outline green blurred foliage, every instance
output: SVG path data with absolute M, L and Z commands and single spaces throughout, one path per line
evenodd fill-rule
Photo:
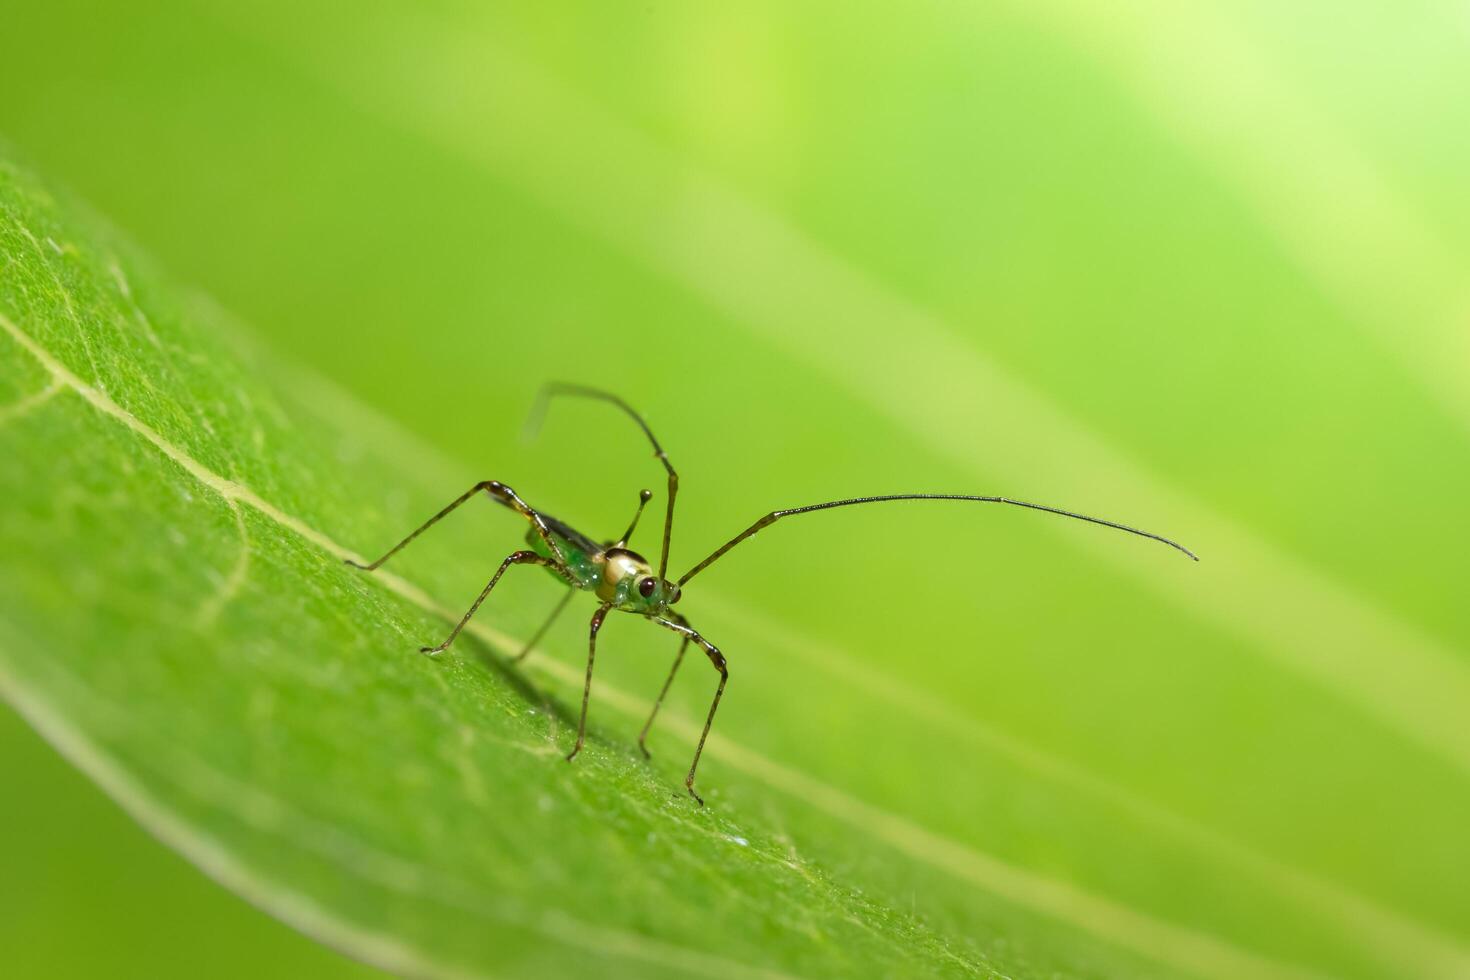
M 1425 927 L 1462 952 L 1470 939 L 1466 692 L 1470 553 L 1459 547 L 1470 478 L 1464 255 L 1470 250 L 1468 21 L 1454 4 L 1310 4 L 714 5 L 232 4 L 182 1 L 140 4 L 11 3 L 0 36 L 0 134 L 43 174 L 66 182 L 182 279 L 217 297 L 288 357 L 319 369 L 475 474 L 499 478 L 589 530 L 615 527 L 658 470 L 624 422 L 590 406 L 559 406 L 536 445 L 517 441 L 523 407 L 551 376 L 610 385 L 647 411 L 685 478 L 674 564 L 683 565 L 766 509 L 852 493 L 914 489 L 1010 493 L 1125 519 L 1180 537 L 1206 558 L 1197 569 L 1031 515 L 927 509 L 854 511 L 772 531 L 692 589 L 685 608 L 728 650 L 735 675 L 720 732 L 934 830 L 1155 915 L 1286 960 L 1362 976 L 1430 973 L 1431 955 L 1405 965 L 1398 946 L 1275 879 L 1098 802 L 1071 782 L 985 757 L 935 718 L 934 706 L 1012 737 L 1184 822 Z M 474 552 L 440 582 L 454 602 L 500 555 Z M 834 649 L 845 670 L 819 669 L 772 638 Z M 86 886 L 91 865 L 57 863 L 48 874 Z M 567 662 L 577 659 L 579 625 L 556 633 Z M 963 904 L 923 910 L 966 930 Z

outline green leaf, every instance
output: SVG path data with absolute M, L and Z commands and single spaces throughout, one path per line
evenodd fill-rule
M 40 78 L 62 57 L 111 95 L 110 54 L 134 87 L 110 103 L 81 85 L 44 90 L 30 126 L 73 148 L 71 164 L 192 275 L 223 281 L 284 347 L 330 366 L 456 454 L 447 462 L 287 362 L 19 174 L 7 170 L 0 278 L 0 432 L 5 520 L 0 561 L 0 658 L 8 697 L 158 835 L 263 907 L 353 954 L 410 972 L 933 974 L 1032 976 L 1461 976 L 1465 970 L 1463 669 L 1450 647 L 1459 587 L 1449 557 L 1389 578 L 1338 559 L 1371 537 L 1400 565 L 1393 514 L 1362 527 L 1419 452 L 1397 433 L 1430 431 L 1413 392 L 1373 388 L 1383 433 L 1310 424 L 1313 405 L 1240 397 L 1241 371 L 1295 336 L 1316 365 L 1325 336 L 1286 330 L 1321 313 L 1287 287 L 1248 219 L 1218 215 L 1218 191 L 1169 171 L 1154 215 L 1125 196 L 1140 165 L 1124 151 L 1049 210 L 1008 200 L 1035 176 L 1033 153 L 1007 164 L 988 138 L 958 153 L 948 102 L 887 97 L 917 66 L 859 57 L 830 76 L 869 87 L 851 125 L 801 148 L 872 169 L 796 195 L 770 173 L 721 184 L 681 158 L 611 35 L 624 16 L 564 51 L 557 17 L 513 35 L 464 9 L 431 15 L 385 4 L 348 23 L 285 4 L 273 15 L 210 4 L 86 12 L 89 30 L 10 30 L 7 59 Z M 610 379 L 655 415 L 686 476 L 679 561 L 769 507 L 870 489 L 1030 487 L 1061 504 L 1098 500 L 1201 549 L 1205 566 L 1031 522 L 854 514 L 768 542 L 698 583 L 685 608 L 731 654 L 733 679 L 702 773 L 712 807 L 694 811 L 679 785 L 713 678 L 687 667 L 646 767 L 632 742 L 673 651 L 669 637 L 622 617 L 604 632 L 588 751 L 563 765 L 581 692 L 582 623 L 572 614 L 522 669 L 504 664 L 557 598 L 539 572 L 508 580 L 450 656 L 430 662 L 413 651 L 440 638 L 523 530 L 497 508 L 471 507 L 373 579 L 341 567 L 344 554 L 378 551 L 478 478 L 498 477 L 594 533 L 624 520 L 647 460 L 615 420 L 568 408 L 530 451 L 510 439 L 536 383 L 562 373 Z M 1082 141 L 1054 159 L 1097 159 L 1096 129 L 1138 139 L 1130 112 L 1084 99 L 1044 104 L 1056 80 L 1026 73 L 1056 53 L 1008 24 L 986 60 L 956 47 L 954 61 L 1011 67 L 964 93 L 1000 92 L 1020 135 L 1049 128 Z M 1107 379 L 1136 355 L 1103 325 L 1133 321 L 1113 282 L 1158 281 L 1159 323 L 1199 323 L 1201 295 L 1216 299 L 1211 326 L 1149 339 L 1153 364 L 1226 358 L 1212 401 L 1190 387 L 1202 374 L 1171 369 L 1162 392 Z M 170 211 L 130 188 L 170 183 L 128 155 L 96 152 L 182 145 L 194 207 Z M 1207 283 L 1178 270 L 1170 222 L 1214 228 L 1226 259 Z M 863 238 L 835 187 L 934 186 L 940 202 L 861 198 L 891 224 Z M 1022 309 L 979 341 L 929 314 L 971 294 Z M 982 229 L 1013 209 L 1021 228 L 953 243 L 952 202 L 988 187 L 1008 198 L 983 210 Z M 1311 462 L 1289 487 L 1256 478 L 1264 434 L 1295 430 L 1275 452 Z M 257 239 L 223 244 L 167 216 L 227 212 Z M 277 129 L 346 148 L 274 171 Z M 894 180 L 886 153 L 928 139 L 920 180 Z M 421 249 L 423 213 L 461 216 L 460 235 Z M 1343 346 L 1332 357 L 1378 382 L 1379 349 Z M 984 288 L 948 260 L 1004 254 Z M 929 61 L 934 44 L 896 44 L 874 30 L 884 56 Z M 1344 235 L 1335 284 L 1371 262 Z M 1145 469 L 1097 435 L 1149 440 Z M 863 260 L 867 273 L 814 247 L 801 228 Z M 234 26 L 196 39 L 197 5 Z M 1065 343 L 1015 324 L 1076 322 Z M 485 288 L 486 227 L 497 232 L 495 288 Z M 1161 404 L 1178 405 L 1177 430 L 1146 426 Z M 1008 374 L 1007 362 L 1047 386 L 1041 399 Z M 125 54 L 92 39 L 117 34 L 140 47 Z M 1219 282 L 1258 305 L 1226 308 Z M 917 133 L 910 105 L 939 106 Z M 1253 512 L 1253 536 L 1222 515 Z M 556 303 L 576 276 L 571 316 Z

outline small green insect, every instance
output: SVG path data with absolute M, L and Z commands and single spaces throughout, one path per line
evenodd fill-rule
M 576 589 L 593 593 L 599 603 L 590 620 L 588 657 L 577 740 L 566 759 L 571 762 L 583 747 L 598 633 L 609 610 L 632 612 L 682 637 L 669 675 L 638 738 L 639 747 L 647 757 L 646 737 L 692 641 L 700 647 L 720 677 L 684 784 L 689 793 L 701 806 L 704 802 L 694 788 L 697 766 L 728 680 L 727 662 L 720 650 L 671 607 L 681 599 L 683 585 L 736 546 L 783 517 L 847 506 L 901 500 L 950 500 L 1005 504 L 1041 511 L 1109 527 L 1164 543 L 1197 561 L 1192 551 L 1169 539 L 1122 524 L 1053 507 L 996 496 L 920 493 L 867 496 L 832 501 L 769 512 L 672 581 L 667 576 L 671 532 L 679 476 L 645 420 L 626 402 L 612 393 L 581 385 L 556 383 L 544 387 L 532 413 L 529 428 L 537 427 L 552 396 L 569 395 L 606 401 L 624 412 L 642 429 L 667 473 L 667 495 L 659 563 L 656 575 L 649 560 L 626 547 L 652 494 L 643 489 L 632 522 L 617 540 L 603 546 L 564 522 L 531 507 L 512 488 L 492 479 L 477 483 L 371 564 L 347 563 L 368 571 L 376 570 L 416 538 L 479 492 L 528 519 L 527 548 L 508 555 L 443 643 L 420 649 L 429 655 L 444 651 L 456 638 L 510 566 L 520 564 L 540 565 L 571 587 L 515 659 L 517 663 L 531 651 L 559 615 Z

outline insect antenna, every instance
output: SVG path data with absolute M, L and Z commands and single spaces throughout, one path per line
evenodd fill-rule
M 627 529 L 611 547 L 622 548 L 626 546 L 636 528 L 645 507 L 652 495 L 651 490 L 643 489 L 639 495 L 639 503 L 634 515 Z
M 619 396 L 597 388 L 572 383 L 552 382 L 542 388 L 528 417 L 524 433 L 528 439 L 536 434 L 546 413 L 551 398 L 562 395 L 594 399 L 610 403 L 630 417 L 641 429 L 654 449 L 654 454 L 667 472 L 667 498 L 658 575 L 660 579 L 666 579 L 675 501 L 678 489 L 678 476 L 667 455 L 643 417 Z
M 1166 537 L 1123 524 L 1054 507 L 1004 497 L 951 494 L 898 494 L 850 498 L 770 512 L 724 544 L 679 578 L 677 584 L 681 587 L 693 577 L 745 540 L 784 517 L 847 506 L 903 500 L 947 500 L 1005 504 L 1049 513 L 1111 528 L 1163 543 L 1181 552 L 1193 560 L 1198 561 L 1198 557 L 1186 547 Z

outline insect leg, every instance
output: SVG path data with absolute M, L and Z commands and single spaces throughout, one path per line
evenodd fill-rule
M 698 764 L 716 712 L 729 677 L 725 659 L 720 650 L 687 624 L 687 621 L 677 622 L 657 617 L 649 617 L 659 624 L 699 644 L 714 667 L 720 673 L 720 680 L 715 693 L 688 773 L 685 780 L 686 788 L 692 797 L 703 807 L 704 801 L 694 789 L 694 782 Z
M 585 740 L 585 729 L 593 670 L 597 637 L 605 617 L 612 605 L 603 603 L 592 616 L 589 633 L 589 650 L 577 739 L 573 749 L 566 757 L 567 761 L 572 761 L 582 748 Z
M 529 654 L 539 643 L 545 634 L 557 619 L 569 601 L 575 589 L 569 587 L 567 591 L 558 602 L 542 625 L 526 643 L 521 651 L 514 657 L 512 662 L 518 663 L 526 658 Z
M 521 500 L 511 488 L 497 481 L 487 480 L 476 484 L 425 522 L 374 562 L 366 565 L 350 559 L 345 560 L 347 564 L 369 571 L 374 571 L 432 526 L 447 516 L 477 493 L 483 491 L 493 499 L 529 519 L 560 563 L 565 563 L 565 556 L 551 535 L 540 515 Z
M 646 738 L 657 715 L 662 703 L 670 688 L 691 640 L 691 636 L 685 635 L 681 640 L 675 660 L 664 684 L 654 704 L 650 714 L 639 736 L 638 743 L 641 750 L 646 758 L 652 758 L 646 746 Z M 687 626 L 686 620 L 679 616 L 674 616 L 675 621 Z
M 512 553 L 504 560 L 469 609 L 455 626 L 446 640 L 436 647 L 422 647 L 420 652 L 433 655 L 443 651 L 452 643 L 492 590 L 506 570 L 513 564 L 537 564 L 558 568 L 555 562 L 532 551 L 523 550 Z

